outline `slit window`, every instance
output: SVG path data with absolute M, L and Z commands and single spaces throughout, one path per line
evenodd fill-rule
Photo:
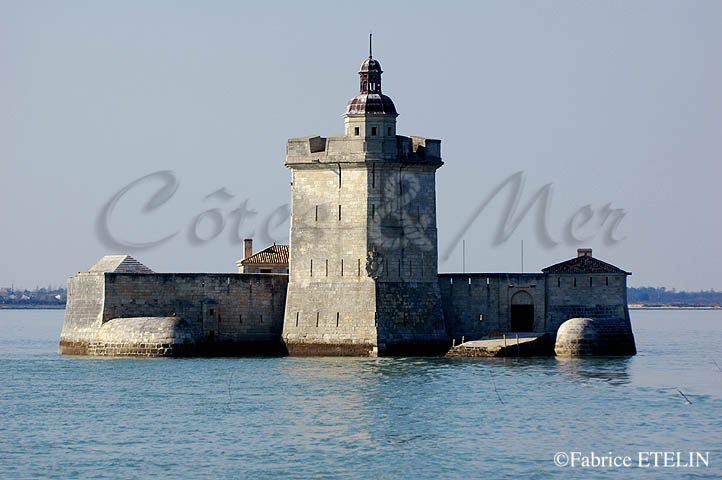
M 390 136 L 391 136 L 391 127 L 388 127 L 387 130 L 387 135 Z
M 339 205 L 338 208 L 338 219 L 340 222 L 341 218 L 341 205 Z

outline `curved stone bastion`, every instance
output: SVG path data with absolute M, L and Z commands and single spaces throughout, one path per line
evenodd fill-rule
M 563 323 L 558 330 L 555 345 L 555 352 L 557 356 L 586 356 L 590 355 L 605 356 L 636 355 L 636 347 L 630 324 L 625 319 L 611 318 L 572 318 Z

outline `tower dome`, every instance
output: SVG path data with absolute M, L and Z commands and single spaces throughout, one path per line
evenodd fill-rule
M 380 63 L 372 57 L 371 44 L 371 38 L 370 36 L 369 51 L 369 56 L 362 64 L 359 71 L 360 81 L 360 93 L 348 102 L 345 113 L 347 115 L 380 114 L 387 114 L 398 115 L 393 102 L 388 96 L 382 94 L 381 85 L 381 74 L 383 73 Z

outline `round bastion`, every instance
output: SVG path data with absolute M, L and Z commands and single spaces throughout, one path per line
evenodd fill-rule
M 608 356 L 631 355 L 636 354 L 636 348 L 630 324 L 625 319 L 613 318 L 572 318 L 563 323 L 558 330 L 555 345 L 555 352 L 557 356 Z

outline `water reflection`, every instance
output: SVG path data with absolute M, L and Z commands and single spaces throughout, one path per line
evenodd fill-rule
M 555 357 L 558 371 L 570 379 L 586 381 L 591 379 L 604 381 L 614 385 L 625 385 L 630 383 L 630 377 L 629 368 L 633 357 L 624 356 L 626 357 Z

